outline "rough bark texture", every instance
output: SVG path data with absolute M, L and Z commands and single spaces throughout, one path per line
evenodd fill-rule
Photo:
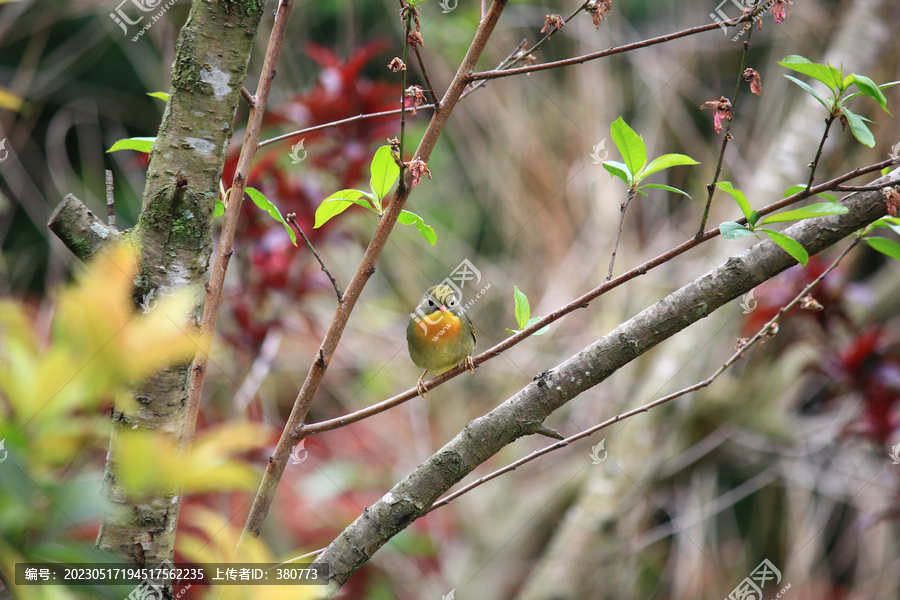
M 120 238 L 121 233 L 109 227 L 72 194 L 67 194 L 60 205 L 54 210 L 49 219 L 48 226 L 73 253 L 82 260 L 87 260 L 103 247 Z
M 225 156 L 253 45 L 264 7 L 264 0 L 194 0 L 189 17 L 180 34 L 173 67 L 170 99 L 152 150 L 139 222 L 125 237 L 140 249 L 140 265 L 133 296 L 138 301 L 153 290 L 157 297 L 198 285 L 207 269 L 211 248 L 211 217 Z M 97 544 L 139 564 L 154 564 L 171 556 L 180 502 L 172 493 L 138 502 L 128 497 L 114 479 L 118 436 L 126 428 L 144 428 L 176 434 L 181 425 L 189 364 L 183 364 L 163 371 L 136 386 L 129 406 L 117 406 L 113 416 L 113 429 L 105 474 L 108 496 L 114 509 L 104 516 Z M 82 237 L 71 230 L 63 239 L 81 259 L 98 250 L 91 240 L 91 228 L 86 228 Z M 65 212 L 65 203 L 56 213 Z
M 616 371 L 651 348 L 797 262 L 772 242 L 767 240 L 756 245 L 659 301 L 556 367 L 538 374 L 528 386 L 486 415 L 471 422 L 458 435 L 366 511 L 339 536 L 316 560 L 329 565 L 331 582 L 321 597 L 329 597 L 384 544 L 425 512 L 434 501 L 479 465 L 517 439 L 531 433 L 554 411 L 584 391 L 599 384 Z M 820 252 L 887 213 L 881 191 L 850 195 L 843 202 L 850 210 L 848 214 L 804 221 L 784 231 L 805 246 L 810 255 Z M 889 176 L 896 182 L 897 173 Z

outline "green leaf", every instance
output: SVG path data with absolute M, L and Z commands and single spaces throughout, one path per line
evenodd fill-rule
M 879 90 L 883 90 L 894 86 L 900 84 L 900 81 L 894 81 L 883 84 L 877 86 Z M 862 94 L 861 90 L 849 95 L 844 98 L 845 101 L 853 98 Z
M 613 176 L 619 177 L 621 179 L 629 186 L 631 185 L 631 174 L 629 171 L 627 166 L 623 163 L 606 160 L 608 161 L 603 161 L 602 166 Z
M 845 107 L 842 107 L 842 112 L 846 118 L 852 133 L 857 140 L 864 145 L 871 148 L 875 146 L 875 140 L 873 135 L 866 125 L 862 117 L 852 112 Z
M 662 184 L 650 183 L 652 184 L 645 184 L 636 190 L 640 192 L 641 189 L 648 188 L 657 189 L 661 189 L 680 194 L 685 196 L 691 199 L 691 196 L 685 192 L 677 188 L 670 186 Z
M 530 317 L 530 305 L 526 295 L 519 290 L 517 286 L 514 286 L 515 312 L 515 316 L 520 330 L 524 329 L 528 324 Z
M 749 221 L 752 209 L 744 194 L 740 190 L 733 188 L 731 182 L 727 181 L 723 181 L 716 184 L 718 188 L 732 196 L 735 201 L 738 205 L 744 216 Z
M 792 76 L 784 74 L 784 76 L 800 87 L 807 93 L 813 97 L 830 112 L 832 111 L 831 103 L 822 98 L 813 88 L 804 82 Z
M 900 243 L 894 240 L 880 237 L 867 237 L 863 239 L 874 249 L 895 259 L 900 260 Z
M 744 226 L 735 222 L 727 221 L 720 224 L 719 229 L 723 238 L 728 239 L 738 239 L 744 237 L 756 235 L 753 232 Z
M 797 184 L 789 187 L 785 190 L 783 198 L 786 198 L 798 193 L 806 190 L 807 186 L 804 184 Z M 837 202 L 837 197 L 829 193 L 825 192 L 820 192 L 814 196 L 819 196 L 831 202 Z
M 869 78 L 865 76 L 854 74 L 849 75 L 854 81 L 861 92 L 866 95 L 871 97 L 876 100 L 884 111 L 890 114 L 886 107 L 886 98 L 877 84 Z
M 217 197 L 212 217 L 215 218 L 223 215 L 226 207 L 224 203 L 221 199 Z
M 271 216 L 275 220 L 281 223 L 285 228 L 288 233 L 293 245 L 297 247 L 296 235 L 293 229 L 285 220 L 282 216 L 279 210 L 272 202 L 267 199 L 265 195 L 256 189 L 251 187 L 247 187 L 246 192 L 256 206 Z
M 164 92 L 155 92 L 151 93 L 147 93 L 147 95 L 155 98 L 163 100 L 164 102 L 168 102 L 169 100 L 169 94 Z
M 656 172 L 676 166 L 689 165 L 694 165 L 701 164 L 685 154 L 665 154 L 651 161 L 639 175 L 641 180 Z
M 752 227 L 756 225 L 759 220 L 761 216 L 759 212 L 754 210 L 753 212 L 752 210 L 748 220 L 748 224 Z
M 837 70 L 832 67 L 823 64 L 813 63 L 804 57 L 796 55 L 790 55 L 778 63 L 780 65 L 784 67 L 811 77 L 824 84 L 831 89 L 839 88 L 842 82 L 840 76 L 835 76 Z
M 364 197 L 371 199 L 371 195 L 369 193 L 353 189 L 345 189 L 337 192 L 324 199 L 316 211 L 314 228 L 318 228 L 335 216 L 341 213 L 353 204 L 357 204 L 377 213 L 371 204 L 361 199 Z
M 529 327 L 541 319 L 543 317 L 532 317 L 527 321 L 525 328 Z M 532 334 L 533 336 L 542 335 L 549 330 L 549 325 L 536 331 Z
M 850 211 L 846 206 L 839 204 L 828 202 L 816 204 L 793 210 L 786 211 L 768 216 L 760 224 L 795 221 L 830 215 L 845 214 Z
M 377 200 L 376 204 L 378 208 L 379 213 L 381 213 L 381 204 L 380 200 L 387 195 L 399 176 L 400 170 L 393 157 L 390 146 L 387 145 L 379 147 L 372 160 L 371 167 L 370 187 Z
M 398 218 L 398 222 L 405 225 L 414 225 L 425 240 L 434 247 L 436 244 L 437 237 L 433 228 L 426 224 L 421 217 L 407 210 L 402 210 Z
M 808 254 L 804 247 L 798 242 L 792 238 L 780 232 L 768 229 L 760 229 L 756 231 L 763 231 L 777 244 L 790 255 L 798 261 L 801 265 L 806 266 L 809 258 Z
M 636 175 L 643 169 L 646 164 L 646 147 L 641 137 L 620 117 L 611 124 L 611 135 L 612 139 L 619 151 L 629 172 Z
M 900 236 L 900 218 L 887 216 L 873 222 L 870 228 L 884 227 L 889 228 Z
M 135 137 L 117 141 L 110 149 L 106 151 L 108 153 L 123 150 L 136 150 L 142 152 L 149 153 L 155 141 L 156 137 Z

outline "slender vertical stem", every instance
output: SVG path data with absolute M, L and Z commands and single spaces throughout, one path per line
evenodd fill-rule
M 812 185 L 817 167 L 823 151 L 824 145 L 829 133 L 830 128 L 836 117 L 836 115 L 832 113 L 826 120 L 826 126 L 819 144 L 816 155 L 813 161 L 809 166 L 811 170 L 807 185 L 805 191 L 808 193 Z
M 721 174 L 724 156 L 728 142 L 732 137 L 730 133 L 733 118 L 736 114 L 736 110 L 739 98 L 740 91 L 743 80 L 743 75 L 746 65 L 746 61 L 749 50 L 750 40 L 753 30 L 752 25 L 748 31 L 747 39 L 743 43 L 744 48 L 739 69 L 737 81 L 734 93 L 731 100 L 732 105 L 731 110 L 732 118 L 727 121 L 725 133 L 721 146 L 713 179 L 711 183 L 707 185 L 708 196 L 698 232 L 695 237 L 701 237 L 705 230 L 714 194 L 716 189 L 716 185 Z
M 608 275 L 607 276 L 606 281 L 610 281 L 612 278 L 614 264 L 620 239 L 622 233 L 625 216 L 627 209 L 633 198 L 635 193 L 634 189 L 629 189 L 625 202 L 622 203 L 620 207 L 621 214 L 616 237 L 609 265 Z
M 335 278 L 331 273 L 314 247 L 309 239 L 296 221 L 296 213 L 290 213 L 286 215 L 286 220 L 299 234 L 306 243 L 309 248 L 320 265 L 321 269 L 329 278 L 336 292 L 338 302 L 342 301 L 343 295 L 339 286 Z
M 406 122 L 406 111 L 405 109 L 408 68 L 401 71 L 400 135 L 399 141 L 400 177 L 400 185 L 403 185 L 405 168 L 404 159 L 405 126 Z M 404 65 L 408 64 L 409 39 L 412 23 L 412 11 L 414 8 L 404 4 L 407 11 L 406 17 L 403 56 L 402 60 Z
M 422 58 L 420 50 L 418 46 L 414 46 L 414 51 L 416 55 L 418 63 L 427 87 L 431 96 L 431 98 L 436 110 L 440 110 L 440 104 L 434 88 L 431 82 Z

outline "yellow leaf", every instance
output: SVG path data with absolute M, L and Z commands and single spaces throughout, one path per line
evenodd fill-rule
M 0 86 L 0 109 L 8 109 L 19 112 L 22 106 L 24 99 L 14 94 L 4 87 Z M 11 1 L 9 0 L 0 0 L 0 6 L 5 2 Z

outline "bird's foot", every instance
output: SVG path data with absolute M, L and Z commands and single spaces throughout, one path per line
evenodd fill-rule
M 426 370 L 419 379 L 416 386 L 417 391 L 420 396 L 424 398 L 426 397 L 428 390 L 425 384 L 424 379 L 427 372 Z
M 475 367 L 473 358 L 471 356 L 467 356 L 465 360 L 465 365 L 467 370 L 469 370 L 473 375 L 475 372 Z

